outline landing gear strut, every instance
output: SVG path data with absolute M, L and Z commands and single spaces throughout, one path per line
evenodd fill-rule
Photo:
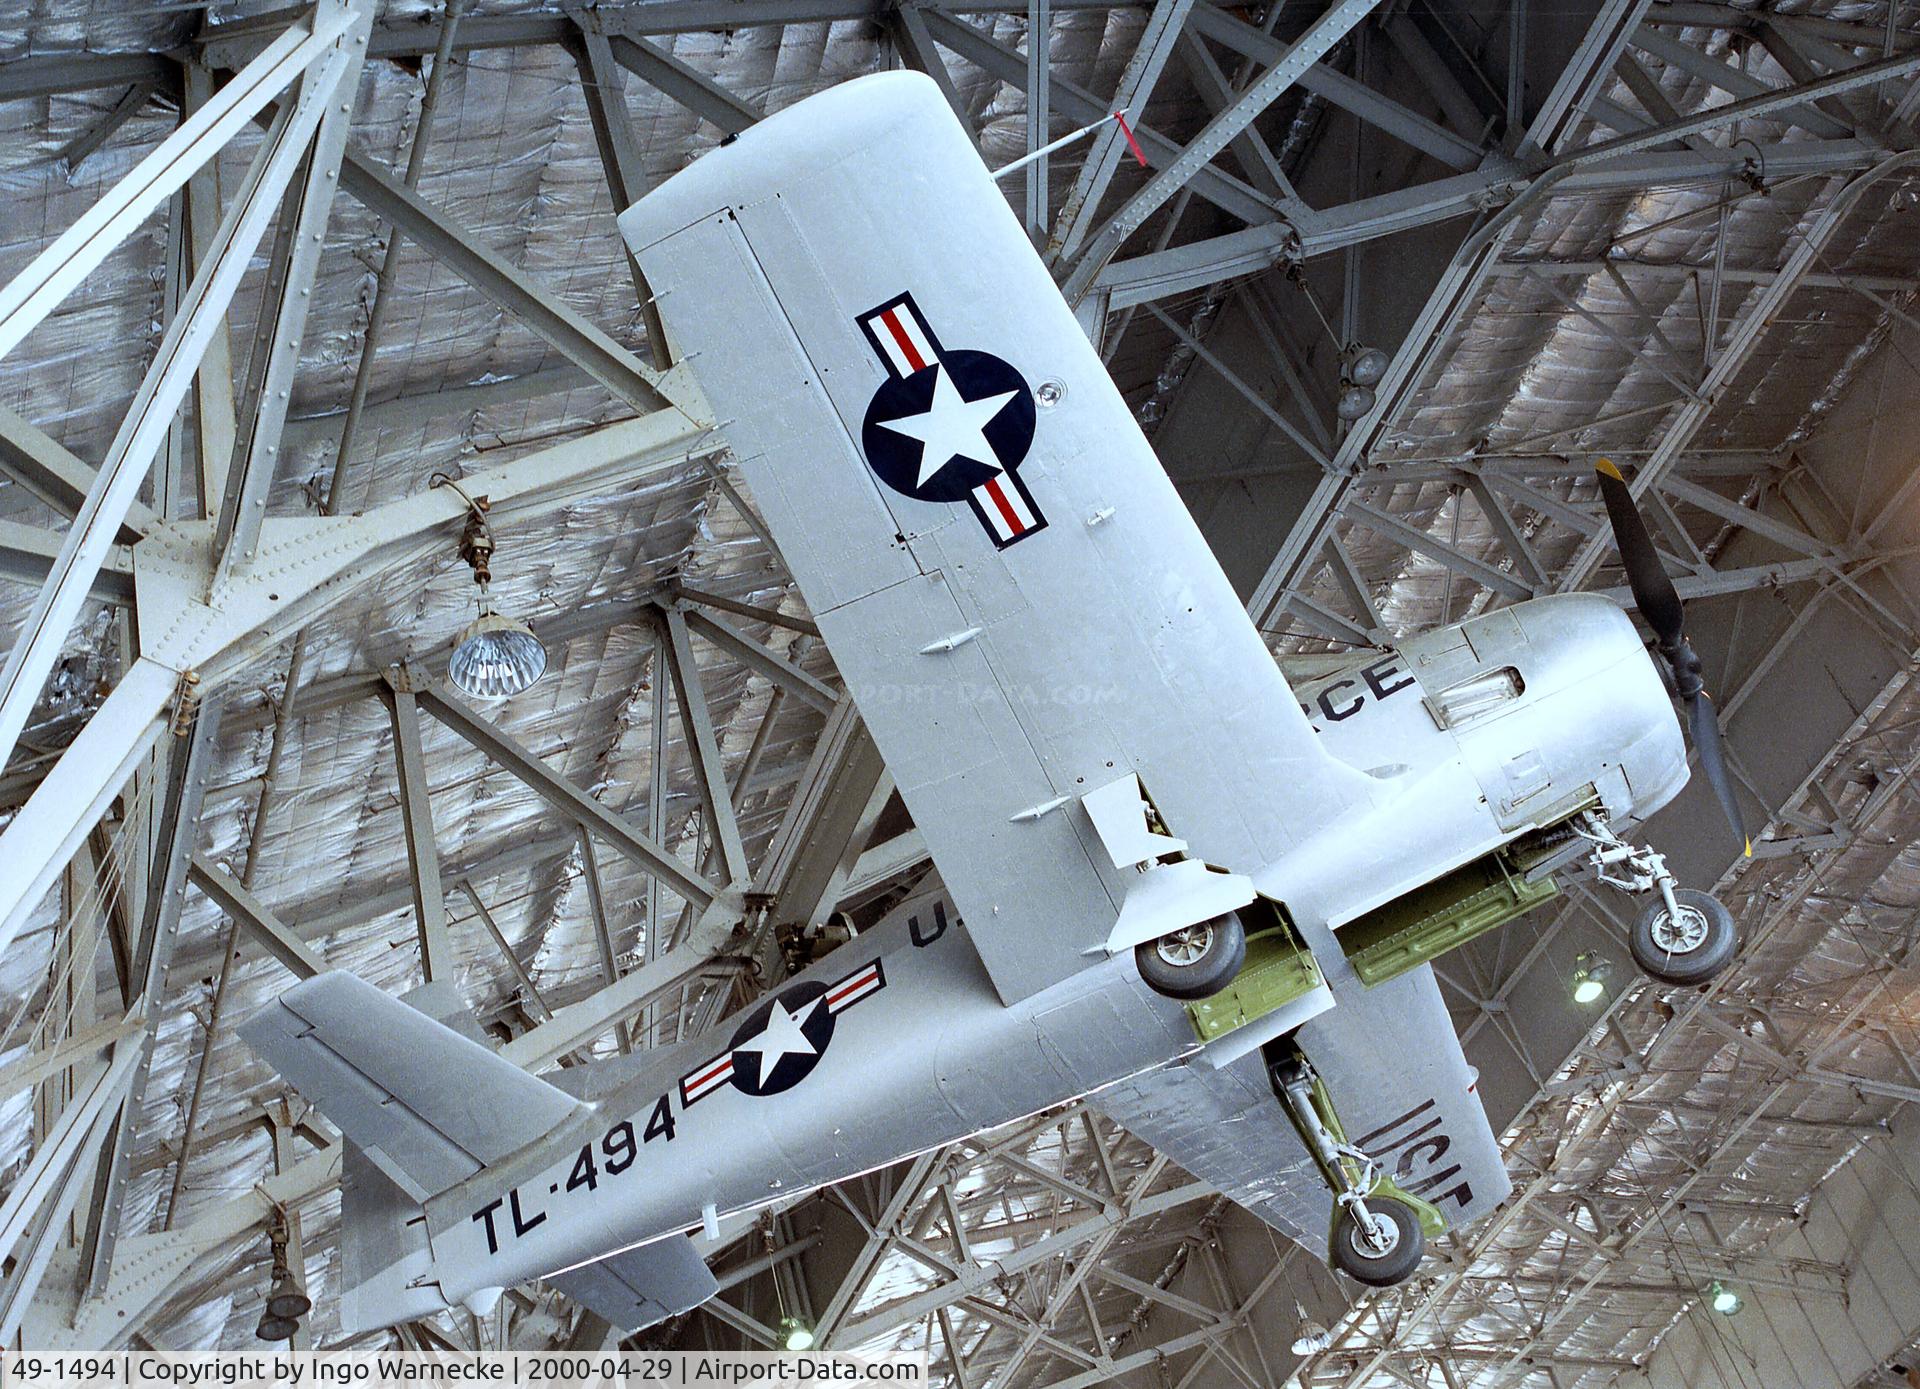
M 1323 1083 L 1299 1048 L 1288 1038 L 1263 1047 L 1270 1084 L 1335 1196 L 1335 1214 L 1328 1244 L 1329 1260 L 1337 1270 L 1370 1287 L 1388 1287 L 1402 1282 L 1416 1270 L 1424 1254 L 1426 1239 L 1422 1210 L 1380 1174 L 1376 1165 L 1362 1150 L 1347 1141 Z
M 1657 898 L 1640 913 L 1629 934 L 1630 949 L 1637 966 L 1651 978 L 1674 985 L 1698 985 L 1716 977 L 1731 961 L 1738 947 L 1738 933 L 1728 910 L 1707 892 L 1679 887 L 1660 853 L 1622 841 L 1602 814 L 1588 812 L 1575 821 L 1576 832 L 1593 846 L 1588 859 L 1600 880 L 1630 893 L 1657 892 Z

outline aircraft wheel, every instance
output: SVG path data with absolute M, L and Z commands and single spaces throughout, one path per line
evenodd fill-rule
M 1698 985 L 1715 977 L 1731 962 L 1738 945 L 1738 933 L 1728 910 L 1710 895 L 1694 889 L 1676 889 L 1674 895 L 1680 910 L 1676 917 L 1659 897 L 1637 918 L 1630 932 L 1630 950 L 1638 967 L 1652 978 L 1674 985 Z
M 1424 1255 L 1425 1238 L 1416 1212 L 1402 1201 L 1383 1196 L 1368 1197 L 1366 1206 L 1376 1225 L 1372 1234 L 1362 1227 L 1350 1207 L 1343 1207 L 1334 1230 L 1329 1254 L 1336 1269 L 1361 1283 L 1374 1287 L 1389 1287 L 1402 1282 L 1414 1273 Z
M 1136 964 L 1144 981 L 1157 992 L 1181 1000 L 1201 999 L 1217 993 L 1231 981 L 1244 963 L 1246 950 L 1245 930 L 1237 913 L 1230 912 L 1144 943 L 1135 947 Z

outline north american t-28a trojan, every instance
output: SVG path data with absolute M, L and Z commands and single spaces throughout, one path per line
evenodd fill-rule
M 1387 1287 L 1415 1271 L 1428 1239 L 1498 1206 L 1511 1187 L 1429 960 L 1554 894 L 1556 872 L 1581 862 L 1651 902 L 1630 933 L 1636 962 L 1663 981 L 1698 984 L 1726 966 L 1738 942 L 1728 913 L 1622 834 L 1674 797 L 1689 773 L 1675 697 L 1688 708 L 1701 765 L 1739 831 L 1714 719 L 1673 593 L 1622 478 L 1603 464 L 1599 481 L 1654 656 L 1625 612 L 1597 595 L 1550 596 L 1491 612 L 1289 686 L 969 138 L 930 79 L 894 72 L 835 86 L 748 130 L 649 193 L 619 219 L 680 359 L 693 364 L 761 511 L 938 869 L 938 883 L 703 1038 L 534 1076 L 426 1012 L 339 971 L 302 982 L 248 1023 L 242 1035 L 344 1131 L 344 1325 L 372 1329 L 459 1305 L 485 1310 L 506 1287 L 542 1277 L 628 1331 L 697 1305 L 716 1291 L 697 1238 L 703 1226 L 1080 1097 L 1359 1283 Z

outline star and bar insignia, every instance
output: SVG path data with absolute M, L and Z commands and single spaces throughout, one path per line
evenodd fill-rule
M 741 1021 L 726 1052 L 681 1078 L 679 1088 L 683 1109 L 730 1083 L 742 1093 L 757 1096 L 782 1092 L 800 1083 L 815 1067 L 832 1039 L 837 1015 L 886 986 L 882 962 L 876 959 L 831 984 L 814 981 L 792 985 L 765 999 Z
M 985 352 L 943 348 L 910 295 L 904 293 L 857 317 L 857 323 L 889 375 L 869 404 L 862 430 L 862 446 L 871 467 L 883 484 L 904 495 L 928 502 L 967 502 L 996 548 L 1005 548 L 1044 529 L 1048 522 L 1017 472 L 1035 437 L 1036 409 L 1033 394 L 1018 370 L 1001 358 Z

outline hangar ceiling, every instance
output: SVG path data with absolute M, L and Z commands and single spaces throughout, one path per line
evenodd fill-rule
M 317 1306 L 304 1335 L 336 1346 L 338 1139 L 237 1042 L 232 1028 L 301 973 L 344 966 L 392 991 L 451 980 L 514 1059 L 535 1066 L 690 1036 L 779 976 L 790 925 L 875 917 L 931 871 L 728 457 L 657 350 L 612 214 L 720 139 L 826 85 L 891 65 L 932 71 L 994 165 L 1125 104 L 1156 171 L 1138 170 L 1110 129 L 1008 186 L 1277 656 L 1298 672 L 1528 595 L 1618 583 L 1589 472 L 1597 455 L 1631 464 L 1697 631 L 1759 843 L 1741 863 L 1696 787 L 1649 830 L 1687 882 L 1720 883 L 1747 936 L 1741 964 L 1703 993 L 1633 982 L 1618 901 L 1583 888 L 1442 963 L 1449 1000 L 1516 1179 L 1510 1204 L 1445 1244 L 1411 1285 L 1352 1304 L 1319 1266 L 1081 1105 L 828 1189 L 725 1236 L 720 1302 L 645 1335 L 649 1344 L 745 1346 L 794 1308 L 832 1345 L 921 1345 L 959 1389 L 995 1384 L 1577 1386 L 1632 1380 L 1687 1326 L 1728 1384 L 1748 1381 L 1699 1299 L 1716 1278 L 1820 1321 L 1846 1315 L 1854 1253 L 1793 1243 L 1824 1191 L 1878 1162 L 1920 1080 L 1913 1064 L 1915 444 L 1920 433 L 1917 10 L 1867 3 L 1290 4 L 660 0 L 578 7 L 491 3 L 145 8 L 48 2 L 0 23 L 0 343 L 0 621 L 38 670 L 3 706 L 25 724 L 4 775 L 0 1331 L 33 1344 L 253 1345 L 273 1219 L 284 1216 Z M 552 664 L 527 694 L 477 710 L 444 686 L 446 651 L 475 609 L 456 543 L 464 510 L 436 473 L 493 498 L 498 607 L 534 622 Z M 461 1315 L 403 1328 L 405 1345 L 600 1345 L 608 1328 L 536 1285 L 481 1322 Z M 195 521 L 215 522 L 229 626 L 187 624 L 167 591 L 132 593 L 132 568 L 196 577 Z M 199 159 L 196 174 L 107 220 L 165 147 Z M 1384 380 L 1341 418 L 1342 364 L 1364 346 L 1389 354 Z M 97 534 L 103 562 L 81 576 L 43 589 L 66 534 Z M 1575 1008 L 1567 984 L 1578 955 L 1614 962 L 1604 1008 Z M 1860 1337 L 1877 1374 L 1920 1330 L 1892 1315 Z M 729 880 L 758 893 L 743 933 L 700 909 Z M 98 475 L 122 476 L 125 523 L 82 505 Z M 1331 1342 L 1303 1364 L 1289 1346 L 1309 1316 Z M 1303 41 L 1322 55 L 1295 79 L 1284 60 Z

